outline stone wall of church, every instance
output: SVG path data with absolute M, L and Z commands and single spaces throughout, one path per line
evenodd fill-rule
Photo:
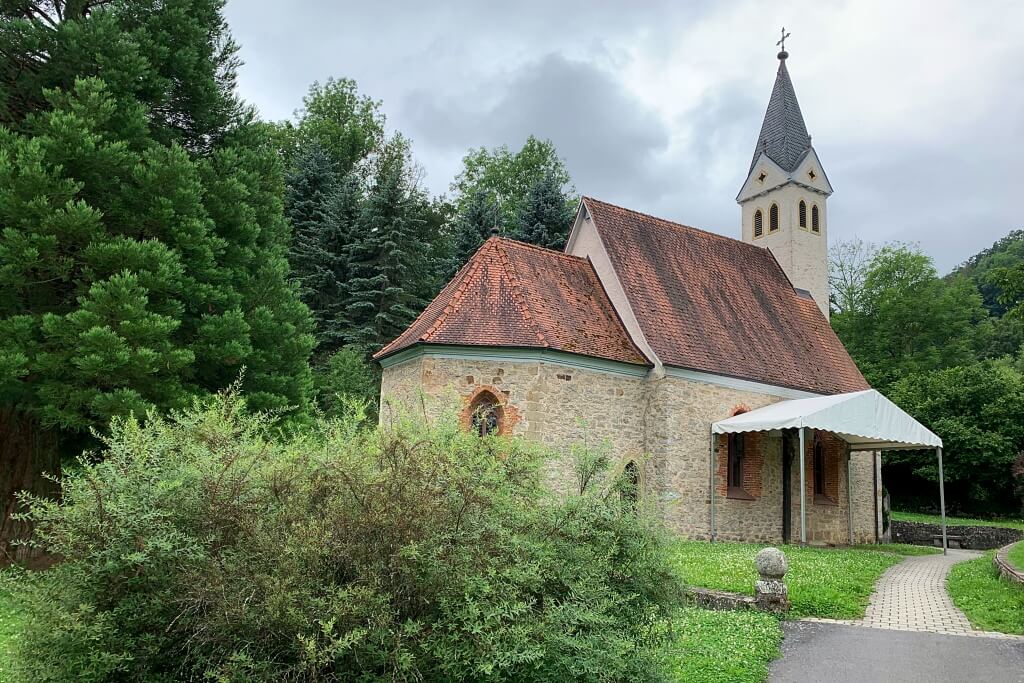
M 400 405 L 431 420 L 454 419 L 481 389 L 494 393 L 516 413 L 510 432 L 541 442 L 564 454 L 550 469 L 552 485 L 562 489 L 573 481 L 570 449 L 581 444 L 607 448 L 619 468 L 632 459 L 641 465 L 644 496 L 672 530 L 686 538 L 707 539 L 710 531 L 710 424 L 742 410 L 754 409 L 783 399 L 775 396 L 672 376 L 650 379 L 564 365 L 553 361 L 491 360 L 424 355 L 383 370 L 384 420 Z M 730 498 L 725 486 L 724 449 L 719 450 L 716 469 L 718 538 L 725 540 L 779 543 L 782 539 L 782 437 L 760 434 L 751 440 L 759 452 L 748 463 L 757 470 L 747 498 Z M 838 492 L 835 503 L 813 503 L 813 488 L 808 497 L 808 541 L 845 544 L 848 540 L 844 451 L 835 453 L 830 485 Z M 874 541 L 873 464 L 867 453 L 853 454 L 855 536 L 858 542 Z M 792 538 L 799 541 L 798 469 L 794 466 Z M 813 487 L 813 468 L 808 466 L 807 484 Z
M 425 356 L 385 369 L 383 373 L 382 396 L 396 405 L 413 406 L 432 420 L 456 417 L 467 402 L 481 390 L 490 391 L 516 410 L 516 419 L 510 432 L 540 442 L 561 453 L 563 457 L 551 464 L 550 473 L 552 485 L 561 490 L 574 479 L 570 448 L 583 444 L 595 448 L 607 448 L 619 468 L 632 459 L 640 463 L 644 481 L 649 476 L 644 467 L 643 417 L 645 385 L 641 378 L 569 366 L 545 361 L 497 361 L 468 358 L 449 358 Z

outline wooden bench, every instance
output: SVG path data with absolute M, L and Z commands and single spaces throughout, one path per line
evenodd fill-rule
M 947 538 L 947 547 L 960 549 L 965 547 L 964 544 L 965 536 L 951 535 L 947 533 L 946 540 Z M 942 534 L 937 534 L 933 536 L 933 545 L 936 547 L 942 547 Z

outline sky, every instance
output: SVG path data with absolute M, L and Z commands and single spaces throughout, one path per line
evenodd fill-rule
M 928 0 L 780 1 L 490 1 L 333 2 L 329 0 L 228 0 L 225 14 L 241 50 L 240 95 L 272 121 L 292 117 L 312 81 L 346 77 L 356 80 L 361 92 L 381 102 L 389 127 L 410 138 L 428 190 L 447 194 L 469 148 L 507 145 L 515 151 L 530 134 L 554 141 L 579 193 L 737 238 L 741 212 L 734 199 L 744 180 L 778 66 L 776 42 L 783 24 L 790 33 L 787 64 L 812 141 L 836 193 L 829 200 L 829 240 L 912 241 L 932 256 L 943 273 L 1024 223 L 1018 207 L 1024 173 L 1024 2 Z

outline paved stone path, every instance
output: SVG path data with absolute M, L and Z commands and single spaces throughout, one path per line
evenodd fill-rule
M 980 553 L 974 551 L 950 549 L 946 555 L 929 555 L 908 557 L 885 572 L 876 585 L 864 618 L 860 620 L 842 620 L 808 619 L 809 621 L 894 630 L 923 632 L 953 635 L 979 636 L 1018 640 L 1023 637 L 974 630 L 967 618 L 952 602 L 946 589 L 946 579 L 953 564 L 978 557 Z

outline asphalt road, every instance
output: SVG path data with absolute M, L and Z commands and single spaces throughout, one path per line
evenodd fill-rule
M 871 683 L 899 682 L 904 683 L 961 683 L 1024 683 L 1024 641 L 889 630 L 813 622 L 784 622 L 785 638 L 782 645 L 782 657 L 773 663 L 770 670 L 769 682 L 813 681 Z

